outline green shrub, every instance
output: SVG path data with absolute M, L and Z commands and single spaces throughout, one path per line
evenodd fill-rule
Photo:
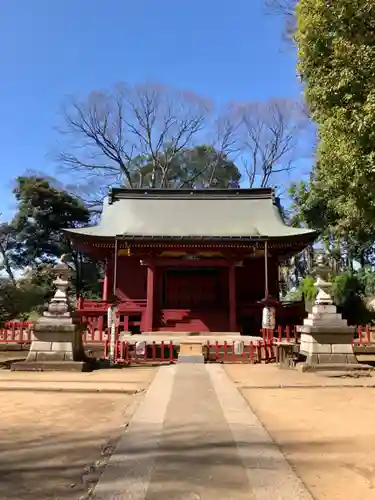
M 361 279 L 359 273 L 348 271 L 346 271 L 339 274 L 333 278 L 332 287 L 332 293 L 335 303 L 338 307 L 338 310 L 348 322 L 351 325 L 365 324 L 372 321 L 374 315 L 368 309 L 365 304 L 364 297 L 366 290 L 365 280 Z

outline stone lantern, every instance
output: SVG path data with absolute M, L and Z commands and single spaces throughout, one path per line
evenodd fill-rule
M 326 261 L 325 257 L 322 255 L 317 258 L 316 279 L 315 285 L 318 291 L 312 311 L 304 321 L 303 325 L 297 327 L 297 331 L 301 333 L 300 342 L 300 353 L 306 356 L 306 360 L 302 370 L 346 370 L 350 369 L 363 368 L 363 365 L 359 365 L 354 354 L 352 342 L 355 329 L 353 326 L 348 326 L 347 321 L 342 318 L 341 314 L 337 313 L 337 309 L 330 294 L 331 286 L 329 279 L 330 269 Z
M 12 370 L 72 370 L 85 371 L 91 368 L 90 360 L 85 356 L 82 340 L 82 332 L 85 326 L 80 323 L 79 318 L 76 314 L 71 312 L 68 297 L 68 291 L 72 271 L 65 261 L 64 254 L 58 263 L 54 266 L 53 271 L 56 277 L 53 283 L 56 288 L 55 293 L 42 317 L 35 323 L 33 332 L 34 336 L 27 359 L 23 362 L 13 363 Z

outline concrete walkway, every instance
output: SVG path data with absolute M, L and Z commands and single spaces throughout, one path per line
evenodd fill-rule
M 94 500 L 312 500 L 311 496 L 290 467 L 257 418 L 247 405 L 220 365 L 204 365 L 183 364 L 160 368 L 110 460 L 94 492 Z

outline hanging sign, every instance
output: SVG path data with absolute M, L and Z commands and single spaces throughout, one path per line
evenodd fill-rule
M 144 356 L 146 352 L 146 342 L 144 341 L 137 341 L 135 347 L 136 356 L 139 357 Z
M 126 248 L 124 249 L 120 249 L 118 252 L 118 256 L 127 256 L 127 257 L 131 256 L 131 252 L 130 248 Z
M 262 328 L 265 329 L 274 329 L 276 325 L 275 311 L 275 307 L 266 306 L 263 308 L 262 317 Z
M 234 354 L 240 356 L 243 354 L 244 350 L 244 342 L 242 341 L 234 341 L 233 346 Z
M 115 310 L 112 306 L 108 308 L 107 313 L 107 319 L 109 335 L 109 357 L 110 363 L 114 363 L 115 359 L 115 346 L 116 324 L 116 317 Z

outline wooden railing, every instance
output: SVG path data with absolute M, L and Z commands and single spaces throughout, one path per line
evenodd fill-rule
M 5 324 L 0 330 L 0 344 L 30 344 L 33 339 L 33 322 L 21 322 L 13 321 Z M 95 343 L 104 344 L 108 334 L 108 329 L 103 321 L 103 315 L 99 316 L 86 317 L 86 328 L 83 333 L 83 342 L 88 344 Z M 278 326 L 278 328 L 269 330 L 265 329 L 260 332 L 260 335 L 266 342 L 273 341 L 299 342 L 299 336 L 296 326 Z M 375 326 L 365 325 L 357 327 L 353 340 L 353 345 L 375 345 Z M 123 329 L 120 322 L 116 329 L 116 338 L 118 338 Z M 245 342 L 249 337 L 243 336 L 242 338 Z

